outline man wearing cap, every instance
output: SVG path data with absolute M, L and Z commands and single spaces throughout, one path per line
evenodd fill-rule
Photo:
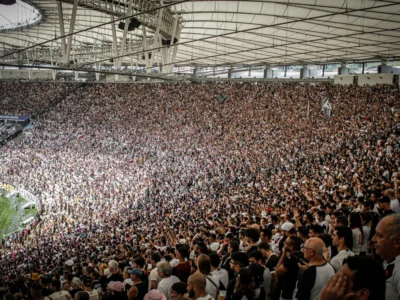
M 155 289 L 152 289 L 154 290 L 150 290 L 144 297 L 144 300 L 166 300 L 166 298 L 164 294 L 159 291 Z
M 167 261 L 163 261 L 159 263 L 158 264 L 158 275 L 161 279 L 162 278 L 158 285 L 157 290 L 161 292 L 166 296 L 167 300 L 171 300 L 170 297 L 170 290 L 172 285 L 177 282 L 180 282 L 179 278 L 173 275 L 172 274 L 172 268 L 168 262 Z
M 85 276 L 82 278 L 82 282 L 84 291 L 88 293 L 89 295 L 89 300 L 99 300 L 99 294 L 97 290 L 93 290 L 92 287 L 92 278 L 89 276 Z
M 227 300 L 229 300 L 233 299 L 234 291 L 236 283 L 236 278 L 241 268 L 246 268 L 249 264 L 249 260 L 247 255 L 243 252 L 234 252 L 236 253 L 232 253 L 231 257 L 230 266 L 232 270 L 234 275 L 233 279 L 230 280 L 228 284 L 226 298 L 227 296 Z
M 282 253 L 282 250 L 285 244 L 286 239 L 291 236 L 295 236 L 296 234 L 295 227 L 293 223 L 289 222 L 284 222 L 281 227 L 281 228 L 283 231 L 284 237 L 279 240 L 278 247 L 280 252 Z
M 147 288 L 145 284 L 142 281 L 142 279 L 143 271 L 138 268 L 134 268 L 133 270 L 127 270 L 127 273 L 130 274 L 131 280 L 132 278 L 133 286 L 129 289 L 128 294 L 128 300 L 143 300 L 144 297 L 147 292 Z

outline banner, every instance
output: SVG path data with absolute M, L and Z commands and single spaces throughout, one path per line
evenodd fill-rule
M 0 189 L 2 189 L 8 192 L 11 192 L 15 190 L 15 187 L 13 185 L 2 182 L 0 182 Z
M 0 120 L 5 120 L 22 121 L 26 121 L 30 118 L 27 116 L 20 116 L 4 115 L 0 115 Z
M 30 192 L 25 190 L 21 188 L 18 188 L 18 193 L 19 193 L 21 197 L 30 202 L 34 202 L 37 206 L 38 203 L 38 201 L 37 197 Z

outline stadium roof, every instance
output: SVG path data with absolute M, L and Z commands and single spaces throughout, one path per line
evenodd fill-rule
M 150 65 L 209 66 L 262 66 L 318 64 L 396 59 L 400 56 L 400 1 L 342 0 L 272 0 L 218 1 L 130 0 L 63 0 L 35 0 L 28 2 L 39 10 L 42 17 L 37 25 L 29 25 L 13 30 L 4 29 L 0 34 L 0 61 L 11 63 L 51 63 L 57 66 L 72 68 L 115 64 L 121 56 L 121 66 L 146 66 L 151 69 Z M 127 17 L 134 16 L 140 23 L 139 28 L 124 33 L 125 26 L 120 23 L 120 19 L 131 20 Z M 76 19 L 74 23 L 74 1 L 76 5 Z M 154 56 L 143 56 L 146 50 Z M 172 72 L 172 68 L 164 68 L 164 72 Z M 164 21 L 167 25 L 156 29 Z M 173 44 L 172 38 L 177 39 L 177 43 Z M 71 33 L 70 37 L 60 38 Z M 61 16 L 65 23 L 59 22 Z M 112 24 L 116 25 L 114 34 Z M 68 54 L 69 43 L 72 48 Z M 161 9 L 164 14 L 159 18 Z

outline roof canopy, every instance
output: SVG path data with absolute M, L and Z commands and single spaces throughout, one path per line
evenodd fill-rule
M 72 62 L 80 66 L 115 63 L 115 57 L 121 57 L 121 65 L 146 65 L 148 69 L 158 65 L 203 66 L 263 66 L 320 64 L 394 59 L 400 56 L 400 33 L 399 29 L 400 15 L 400 3 L 395 1 L 345 0 L 259 0 L 237 1 L 179 1 L 171 0 L 163 2 L 147 0 L 130 0 L 113 1 L 99 0 L 76 0 L 76 16 L 74 12 L 72 0 L 32 0 L 31 4 L 37 8 L 44 17 L 40 24 L 17 30 L 0 31 L 0 60 L 14 61 L 28 56 L 17 55 L 16 51 L 23 53 L 23 49 L 29 47 L 30 51 L 42 49 L 42 55 L 31 56 L 30 61 L 52 62 L 67 66 Z M 120 24 L 120 19 L 131 15 L 141 22 L 140 27 L 127 32 L 124 40 L 124 24 Z M 157 31 L 157 25 L 165 21 L 171 31 L 162 28 Z M 65 59 L 67 51 L 70 41 L 72 50 L 69 59 Z M 151 52 L 154 58 L 144 56 L 145 51 Z M 60 38 L 71 33 L 71 42 L 68 37 Z M 7 58 L 5 53 L 15 53 Z M 50 59 L 43 49 L 52 55 Z M 170 42 L 173 35 L 176 43 Z M 81 52 L 86 50 L 86 58 Z M 60 53 L 57 58 L 53 53 Z M 112 24 L 116 25 L 114 33 Z M 176 48 L 175 56 L 172 48 Z M 160 11 L 164 12 L 160 18 Z

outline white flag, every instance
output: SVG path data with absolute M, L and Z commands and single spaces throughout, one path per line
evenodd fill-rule
M 330 118 L 331 116 L 332 108 L 328 99 L 326 98 L 325 97 L 322 107 L 322 111 Z

